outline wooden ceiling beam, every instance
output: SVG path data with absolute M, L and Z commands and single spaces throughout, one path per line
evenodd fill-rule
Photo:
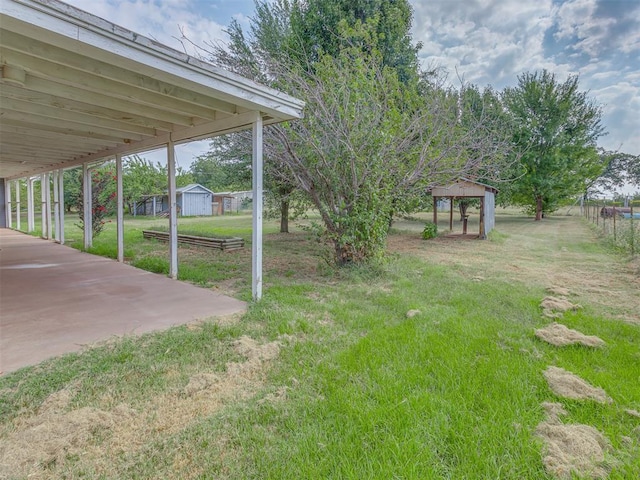
M 35 91 L 31 91 L 24 88 L 8 85 L 3 85 L 3 97 L 9 100 L 17 100 L 67 111 L 125 123 L 142 127 L 152 128 L 161 131 L 170 131 L 175 127 L 173 123 L 168 122 L 137 114 L 126 114 L 119 110 L 82 102 L 70 99 Z
M 0 121 L 4 125 L 18 127 L 24 127 L 31 129 L 41 130 L 47 132 L 54 132 L 84 139 L 98 139 L 109 143 L 122 144 L 130 143 L 132 141 L 138 141 L 143 137 L 139 136 L 130 136 L 126 138 L 121 137 L 110 131 L 104 133 L 98 129 L 83 129 L 81 124 L 73 124 L 70 122 L 56 124 L 56 122 L 46 118 L 41 121 L 35 119 L 28 115 L 19 115 L 19 111 L 13 118 L 6 114 Z
M 34 57 L 19 51 L 3 48 L 1 58 L 3 64 L 19 66 L 27 71 L 27 76 L 31 75 L 51 80 L 89 92 L 106 94 L 111 97 L 123 99 L 136 103 L 154 107 L 160 105 L 164 108 L 188 115 L 198 116 L 207 119 L 213 119 L 216 112 L 235 113 L 235 107 L 233 112 L 227 112 L 221 108 L 216 108 L 217 102 L 201 95 L 194 95 L 188 99 L 184 99 L 180 88 L 168 84 L 164 86 L 157 86 L 157 80 L 149 77 L 141 76 L 134 84 L 90 73 L 65 65 Z M 50 94 L 57 95 L 53 90 Z
M 99 92 L 85 92 L 69 85 L 61 84 L 51 80 L 27 75 L 24 90 L 30 92 L 35 92 L 51 96 L 53 91 L 56 97 L 91 105 L 107 106 L 112 109 L 120 111 L 127 115 L 133 116 L 138 115 L 149 118 L 176 125 L 185 126 L 189 126 L 193 124 L 195 118 L 191 115 L 181 114 L 173 110 L 168 110 L 154 106 L 142 105 L 129 99 L 124 99 L 112 97 Z
M 80 137 L 55 131 L 43 131 L 23 126 L 5 125 L 0 124 L 0 137 L 3 143 L 7 139 L 14 137 L 23 142 L 27 142 L 36 144 L 45 141 L 48 143 L 55 141 L 59 143 L 71 143 L 81 149 L 88 149 L 113 147 L 121 143 L 121 141 L 113 141 L 109 142 L 104 139 L 99 139 L 87 137 L 81 138 Z
M 16 99 L 14 98 L 4 98 L 2 104 L 2 108 L 23 114 L 53 119 L 57 122 L 69 122 L 80 123 L 89 128 L 97 127 L 109 129 L 118 132 L 125 137 L 131 134 L 137 134 L 145 136 L 154 136 L 158 133 L 156 129 L 147 127 L 134 125 L 126 122 L 103 118 L 87 114 L 70 111 L 63 109 Z
M 179 87 L 173 84 L 156 79 L 137 72 L 94 59 L 88 63 L 86 56 L 23 36 L 17 33 L 4 30 L 2 34 L 2 42 L 5 48 L 24 53 L 42 60 L 55 63 L 65 67 L 122 83 L 143 88 L 152 92 L 168 96 L 196 105 L 200 105 L 231 114 L 238 113 L 236 104 L 231 103 Z
M 86 155 L 94 152 L 98 149 L 88 149 L 84 151 L 79 148 L 74 148 L 68 145 L 50 144 L 39 146 L 36 144 L 27 145 L 23 143 L 22 144 L 15 142 L 7 141 L 3 138 L 2 142 L 0 145 L 0 153 L 4 154 L 11 153 L 22 153 L 34 155 L 41 155 L 46 156 L 50 154 L 60 154 L 68 156 L 71 155 L 77 156 L 79 151 L 81 155 Z

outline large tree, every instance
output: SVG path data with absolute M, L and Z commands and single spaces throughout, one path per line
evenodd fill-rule
M 256 9 L 247 36 L 238 21 L 233 20 L 227 31 L 230 41 L 225 47 L 212 46 L 212 60 L 225 68 L 263 83 L 285 90 L 290 90 L 289 80 L 271 69 L 272 64 L 294 66 L 298 70 L 313 73 L 315 66 L 323 56 L 337 56 L 342 48 L 358 46 L 369 53 L 375 48 L 382 65 L 393 69 L 406 87 L 415 89 L 418 81 L 418 46 L 412 45 L 410 32 L 412 15 L 411 6 L 407 0 L 382 1 L 308 0 L 276 0 L 272 2 L 256 0 Z M 291 178 L 278 173 L 280 167 L 278 159 L 265 160 L 265 178 L 267 214 L 280 213 L 281 232 L 288 232 L 289 215 L 305 211 L 309 205 L 308 197 Z M 207 166 L 210 178 L 227 178 L 226 166 L 250 157 L 251 138 L 243 133 L 212 142 L 212 149 L 207 156 L 210 160 L 196 168 Z M 366 35 L 362 35 L 363 29 L 357 26 L 367 24 Z M 215 173 L 211 170 L 216 163 Z
M 524 206 L 535 215 L 535 220 L 541 220 L 544 214 L 557 209 L 562 200 L 583 192 L 602 172 L 606 165 L 598 154 L 596 140 L 605 133 L 601 123 L 601 109 L 587 96 L 587 92 L 580 91 L 578 76 L 571 76 L 564 82 L 559 82 L 552 73 L 545 71 L 525 74 L 518 77 L 518 86 L 504 90 L 503 99 L 514 126 L 514 142 L 521 152 L 519 177 L 510 185 L 508 193 L 513 204 Z
M 409 38 L 410 10 L 407 2 L 353 2 L 353 8 L 341 0 L 311 0 L 307 2 L 277 0 L 273 3 L 259 2 L 248 39 L 237 23 L 230 28 L 231 44 L 228 51 L 218 49 L 213 55 L 216 62 L 235 71 L 285 90 L 306 101 L 305 117 L 298 121 L 265 128 L 266 162 L 275 181 L 292 184 L 306 195 L 322 217 L 324 231 L 333 243 L 337 263 L 344 264 L 375 258 L 383 253 L 393 213 L 415 208 L 433 183 L 450 181 L 462 175 L 479 175 L 488 162 L 500 156 L 505 144 L 482 107 L 482 92 L 477 92 L 474 112 L 466 99 L 474 96 L 474 88 L 453 89 L 419 82 L 415 50 L 402 50 L 408 55 L 392 56 Z M 405 6 L 409 15 L 396 16 L 394 22 L 381 30 L 380 26 L 391 18 L 389 11 Z M 311 47 L 300 33 L 307 28 L 314 33 Z M 399 65 L 415 70 L 412 75 L 404 74 Z M 324 29 L 319 30 L 318 15 L 326 20 Z M 380 32 L 396 32 L 396 39 Z
M 408 210 L 434 184 L 480 173 L 497 156 L 502 156 L 507 143 L 500 139 L 501 132 L 483 115 L 473 115 L 464 101 L 465 91 L 440 91 L 429 96 L 419 97 L 404 87 L 395 71 L 382 65 L 378 58 L 356 47 L 343 49 L 337 58 L 326 55 L 318 62 L 313 75 L 292 70 L 281 73 L 289 79 L 291 91 L 308 102 L 303 120 L 271 127 L 270 140 L 265 143 L 265 152 L 281 164 L 280 174 L 295 179 L 297 184 L 311 199 L 321 215 L 326 232 L 333 243 L 337 263 L 342 264 L 378 257 L 384 250 L 392 214 L 400 210 Z

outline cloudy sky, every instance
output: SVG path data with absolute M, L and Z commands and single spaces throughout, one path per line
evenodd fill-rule
M 452 79 L 461 76 L 464 80 L 481 86 L 490 84 L 499 89 L 515 84 L 520 73 L 545 68 L 553 72 L 561 82 L 569 75 L 579 74 L 581 90 L 589 90 L 591 97 L 603 107 L 603 122 L 609 133 L 600 139 L 600 146 L 640 156 L 640 0 L 409 0 L 414 9 L 413 37 L 424 45 L 419 55 L 424 66 L 440 65 L 448 70 Z M 183 35 L 197 45 L 225 40 L 224 29 L 234 17 L 246 27 L 254 10 L 254 0 L 64 0 L 70 4 L 178 49 L 194 54 L 194 47 L 180 40 Z M 195 144 L 178 152 L 180 163 L 187 167 L 193 156 L 207 144 Z

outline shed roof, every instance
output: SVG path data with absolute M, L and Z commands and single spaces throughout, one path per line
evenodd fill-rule
M 204 190 L 208 193 L 213 195 L 214 193 L 209 189 L 200 184 L 193 183 L 183 187 L 177 188 L 175 192 L 179 194 L 189 192 L 193 190 Z
M 448 186 L 437 186 L 432 188 L 431 193 L 433 197 L 474 197 L 483 196 L 487 192 L 498 193 L 498 189 L 490 185 L 464 178 L 461 178 Z
M 156 148 L 169 142 L 180 143 L 248 128 L 260 115 L 267 124 L 301 117 L 304 103 L 300 100 L 221 69 L 57 0 L 1 0 L 0 5 L 0 137 L 2 141 L 0 152 L 0 178 L 17 178 L 107 158 Z

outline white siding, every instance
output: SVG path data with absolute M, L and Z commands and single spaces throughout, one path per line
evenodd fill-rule
M 212 216 L 212 197 L 210 193 L 202 193 L 195 191 L 190 191 L 182 193 L 181 212 L 181 216 Z
M 490 191 L 486 191 L 484 203 L 485 211 L 484 222 L 485 220 L 485 235 L 488 235 L 491 230 L 495 227 L 495 194 Z

